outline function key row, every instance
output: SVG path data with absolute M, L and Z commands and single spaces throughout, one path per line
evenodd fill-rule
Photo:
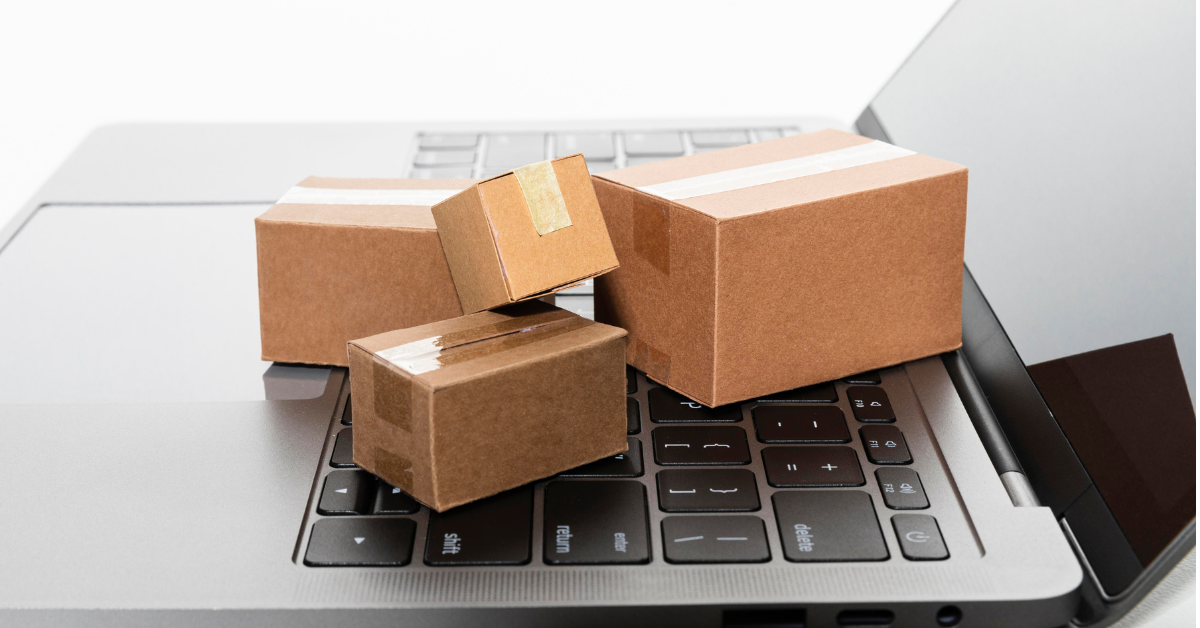
M 696 148 L 720 148 L 747 144 L 752 142 L 778 139 L 786 134 L 794 134 L 798 130 L 774 128 L 751 130 L 740 129 L 692 131 L 653 131 L 620 133 L 606 132 L 571 132 L 551 134 L 556 145 L 554 153 L 559 157 L 582 152 L 589 160 L 606 161 L 616 158 L 615 140 L 619 136 L 624 141 L 626 154 L 634 156 L 679 156 L 685 153 L 683 138 L 686 134 Z M 479 145 L 480 135 L 472 133 L 421 134 L 419 141 L 420 154 L 434 154 L 446 152 L 473 152 Z M 491 148 L 498 146 L 510 147 L 519 146 L 527 150 L 522 156 L 538 161 L 545 158 L 544 148 L 547 135 L 543 133 L 487 134 Z
M 650 389 L 647 394 L 650 406 L 650 421 L 657 423 L 732 423 L 742 421 L 741 404 L 732 404 L 710 408 L 664 387 L 657 386 Z M 781 404 L 827 404 L 836 403 L 838 396 L 833 384 L 829 383 L 774 394 L 753 400 L 758 404 L 752 411 L 755 415 L 819 412 L 841 411 L 831 406 L 815 406 L 806 409 L 802 406 Z M 890 423 L 895 421 L 895 415 L 887 395 L 883 388 L 876 386 L 850 386 L 846 391 L 855 419 L 865 423 Z M 627 390 L 636 390 L 635 380 L 627 379 Z

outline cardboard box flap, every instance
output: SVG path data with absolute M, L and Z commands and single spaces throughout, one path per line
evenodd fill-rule
M 343 178 L 309 177 L 283 195 L 274 206 L 258 219 L 270 221 L 355 226 L 436 229 L 430 207 L 473 185 L 471 180 L 354 179 Z
M 720 220 L 727 220 L 772 210 L 927 178 L 965 169 L 961 166 L 857 135 L 830 130 L 824 130 L 761 143 L 747 145 L 608 172 L 597 176 L 679 204 Z

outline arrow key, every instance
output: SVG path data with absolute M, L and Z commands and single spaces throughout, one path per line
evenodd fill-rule
M 374 496 L 374 477 L 365 472 L 359 470 L 333 471 L 327 475 L 317 509 L 318 513 L 324 515 L 361 515 L 370 514 L 371 502 Z
M 420 504 L 399 489 L 391 486 L 383 481 L 379 481 L 374 501 L 374 514 L 382 515 L 405 514 L 416 513 L 420 508 Z
M 417 524 L 413 520 L 405 518 L 339 518 L 318 520 L 314 525 L 304 563 L 311 566 L 402 566 L 411 562 L 412 548 Z

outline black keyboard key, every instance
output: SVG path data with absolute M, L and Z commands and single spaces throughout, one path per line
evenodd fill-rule
M 651 421 L 657 423 L 688 423 L 739 422 L 742 417 L 740 404 L 733 404 L 710 408 L 663 387 L 650 388 L 647 394 L 649 401 Z
M 369 515 L 374 496 L 375 482 L 374 477 L 363 471 L 354 470 L 352 471 L 333 471 L 327 475 L 318 504 L 317 511 L 323 515 Z
M 897 467 L 879 468 L 875 474 L 886 506 L 891 509 L 904 510 L 912 510 L 928 508 L 929 504 L 917 472 L 909 468 Z
M 353 441 L 352 428 L 344 428 L 338 433 L 330 460 L 330 466 L 338 468 L 352 468 L 356 466 L 353 460 Z
M 318 521 L 314 524 L 304 563 L 311 566 L 406 566 L 411 560 L 416 524 L 413 520 L 405 518 L 331 518 Z
M 834 384 L 830 382 L 799 388 L 761 397 L 757 401 L 761 403 L 835 403 L 838 398 Z
M 352 424 L 352 409 L 351 400 L 348 395 L 341 420 L 342 425 L 351 426 Z
M 640 441 L 634 438 L 628 438 L 629 450 L 623 453 L 575 468 L 560 474 L 564 477 L 640 477 L 643 473 L 642 447 Z
M 851 441 L 843 412 L 835 406 L 763 406 L 755 407 L 752 412 L 758 439 L 762 442 L 773 443 L 843 443 Z
M 637 390 L 637 384 L 636 371 L 630 367 L 627 366 L 625 371 L 626 375 L 626 394 L 634 394 Z
M 880 385 L 882 382 L 881 377 L 877 371 L 867 371 L 857 375 L 845 378 L 843 381 L 849 384 L 862 385 Z
M 531 556 L 532 513 L 532 489 L 528 486 L 515 489 L 440 513 L 430 512 L 425 559 L 426 564 L 434 566 L 480 565 L 517 565 L 529 563 Z
M 778 487 L 817 487 L 860 486 L 866 484 L 855 451 L 849 447 L 839 446 L 808 447 L 767 447 L 762 450 L 763 462 L 769 484 Z
M 640 432 L 640 407 L 638 401 L 631 398 L 627 398 L 627 434 L 636 434 Z
M 374 502 L 373 513 L 378 515 L 407 514 L 416 513 L 420 508 L 420 504 L 399 489 L 391 486 L 385 482 L 379 480 Z
M 662 519 L 663 550 L 666 561 L 673 563 L 755 563 L 769 561 L 770 555 L 763 523 L 760 518 L 752 516 L 675 516 Z
M 644 487 L 641 483 L 632 481 L 600 480 L 596 481 L 555 481 L 546 485 L 544 499 L 544 559 L 547 564 L 557 565 L 574 564 L 618 564 L 647 563 L 650 558 L 647 506 Z
M 875 464 L 911 464 L 912 459 L 901 430 L 891 425 L 874 425 L 860 428 L 860 437 L 869 461 Z
M 750 454 L 744 430 L 738 427 L 724 426 L 678 426 L 655 428 L 652 433 L 656 461 L 663 465 L 716 465 L 749 464 Z
M 906 559 L 915 561 L 932 560 L 942 560 L 949 557 L 949 553 L 946 547 L 935 518 L 929 515 L 917 514 L 897 514 L 892 517 L 892 522 L 902 553 Z
M 859 491 L 779 491 L 772 496 L 781 540 L 787 560 L 795 562 L 860 561 L 875 561 L 888 559 L 889 555 L 869 494 Z
M 853 386 L 848 388 L 846 392 L 856 419 L 861 422 L 895 422 L 895 416 L 886 392 L 881 387 L 867 386 Z
M 660 508 L 667 512 L 696 512 L 751 511 L 758 510 L 760 506 L 755 476 L 751 471 L 740 469 L 672 469 L 660 471 L 657 475 L 657 480 Z

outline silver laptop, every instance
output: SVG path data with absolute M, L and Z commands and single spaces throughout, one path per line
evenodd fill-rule
M 1144 463 L 1164 441 L 1195 437 L 1148 428 L 1125 447 L 1119 474 L 1142 486 L 1191 485 L 1190 502 L 1152 495 L 1127 502 L 1089 471 L 1113 461 L 1088 458 L 1063 432 L 1023 364 L 1163 333 L 1174 333 L 1189 387 L 1195 388 L 1194 6 L 1138 6 L 1139 21 L 1112 11 L 962 0 L 953 9 L 857 122 L 857 131 L 972 166 L 962 350 L 729 407 L 696 409 L 631 369 L 627 381 L 630 452 L 439 516 L 353 466 L 353 423 L 346 370 L 263 363 L 259 357 L 253 218 L 304 176 L 474 177 L 562 154 L 583 152 L 596 171 L 840 125 L 817 117 L 545 124 L 125 125 L 97 129 L 0 234 L 0 419 L 5 438 L 0 540 L 0 623 L 15 625 L 692 626 L 1047 626 L 1112 624 L 1164 579 L 1194 579 L 1194 457 L 1180 459 L 1166 479 Z M 560 297 L 562 306 L 590 313 L 587 287 Z M 723 446 L 684 455 L 663 445 L 682 439 Z M 1176 515 L 1129 519 L 1131 507 Z

